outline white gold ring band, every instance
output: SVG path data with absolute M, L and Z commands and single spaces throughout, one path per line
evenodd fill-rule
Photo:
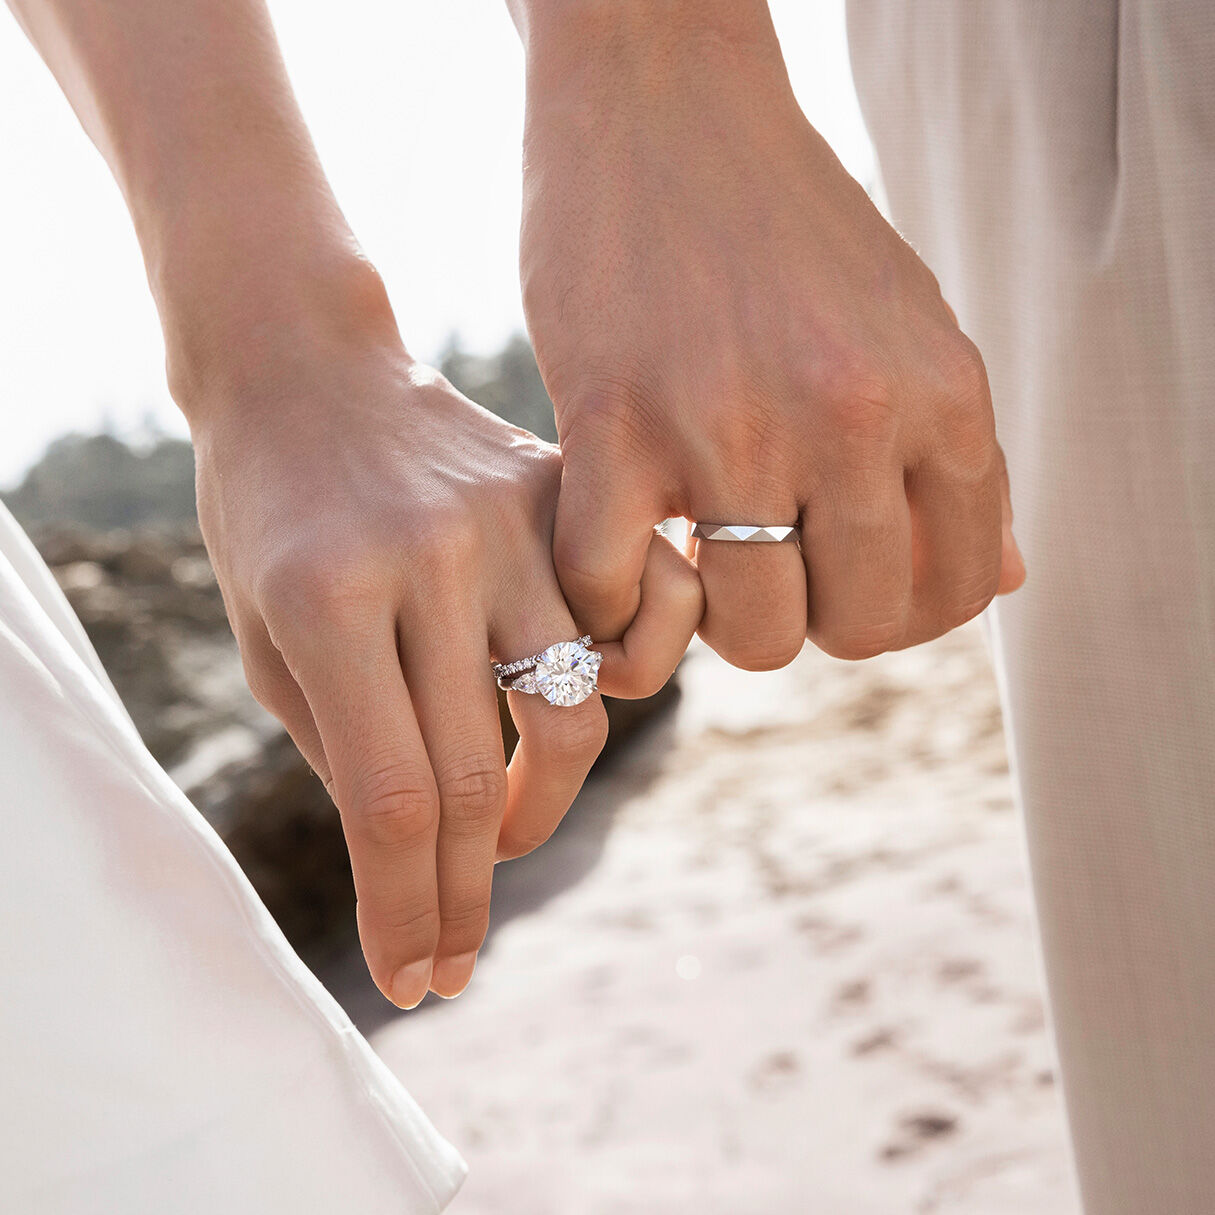
M 692 529 L 692 537 L 701 540 L 753 543 L 771 543 L 790 542 L 800 544 L 800 532 L 797 526 L 779 525 L 730 524 L 697 522 Z

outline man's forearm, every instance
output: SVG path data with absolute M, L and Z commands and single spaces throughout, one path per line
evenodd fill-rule
M 591 50 L 596 43 L 626 41 L 662 42 L 673 36 L 686 37 L 706 34 L 732 41 L 766 40 L 774 37 L 767 0 L 505 0 L 527 49 L 564 41 L 573 49 Z
M 375 296 L 379 286 L 371 269 L 363 270 L 354 241 L 329 188 L 292 93 L 264 4 L 259 0 L 114 0 L 101 4 L 71 0 L 9 0 L 12 8 L 59 82 L 87 132 L 109 164 L 131 210 L 166 333 L 171 374 L 186 381 L 225 350 L 231 368 L 240 356 L 231 348 L 236 335 L 256 335 L 257 327 L 286 319 L 311 305 L 313 296 L 337 291 Z
M 679 72 L 671 66 L 692 57 L 702 58 L 729 72 L 728 58 L 741 53 L 783 80 L 785 68 L 766 0 L 505 0 L 524 45 L 527 67 L 529 104 L 559 96 L 567 100 L 582 94 L 602 97 L 624 82 L 626 91 L 650 99 L 652 85 L 661 93 L 667 78 Z

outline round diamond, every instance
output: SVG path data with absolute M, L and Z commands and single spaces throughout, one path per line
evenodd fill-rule
M 589 650 L 579 642 L 560 642 L 549 647 L 539 655 L 534 672 L 536 690 L 555 706 L 573 706 L 587 699 L 596 692 L 598 672 L 603 657 L 599 652 Z

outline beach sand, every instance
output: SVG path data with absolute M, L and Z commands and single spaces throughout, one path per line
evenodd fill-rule
M 431 998 L 416 1012 L 394 1017 L 379 996 L 340 991 L 380 1052 L 471 1165 L 471 1178 L 451 1209 L 458 1215 L 749 1215 L 921 1215 L 1075 1215 L 1058 1087 L 1044 1021 L 1020 821 L 1014 811 L 994 685 L 980 629 L 974 625 L 929 646 L 860 664 L 837 663 L 810 648 L 785 671 L 757 676 L 733 670 L 701 647 L 683 665 L 683 698 L 670 716 L 591 781 L 558 834 L 540 853 L 498 869 L 494 928 L 469 991 L 452 1003 Z

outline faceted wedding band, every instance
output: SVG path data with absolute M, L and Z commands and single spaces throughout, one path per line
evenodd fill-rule
M 593 641 L 588 634 L 572 642 L 559 642 L 530 657 L 503 664 L 494 662 L 492 668 L 499 687 L 505 690 L 541 695 L 552 705 L 562 707 L 577 705 L 595 694 L 602 653 L 589 649 Z
M 800 543 L 800 532 L 796 526 L 769 525 L 746 525 L 696 522 L 692 530 L 692 537 L 703 540 L 743 542 L 753 543 L 758 542 L 772 543 L 787 542 Z

